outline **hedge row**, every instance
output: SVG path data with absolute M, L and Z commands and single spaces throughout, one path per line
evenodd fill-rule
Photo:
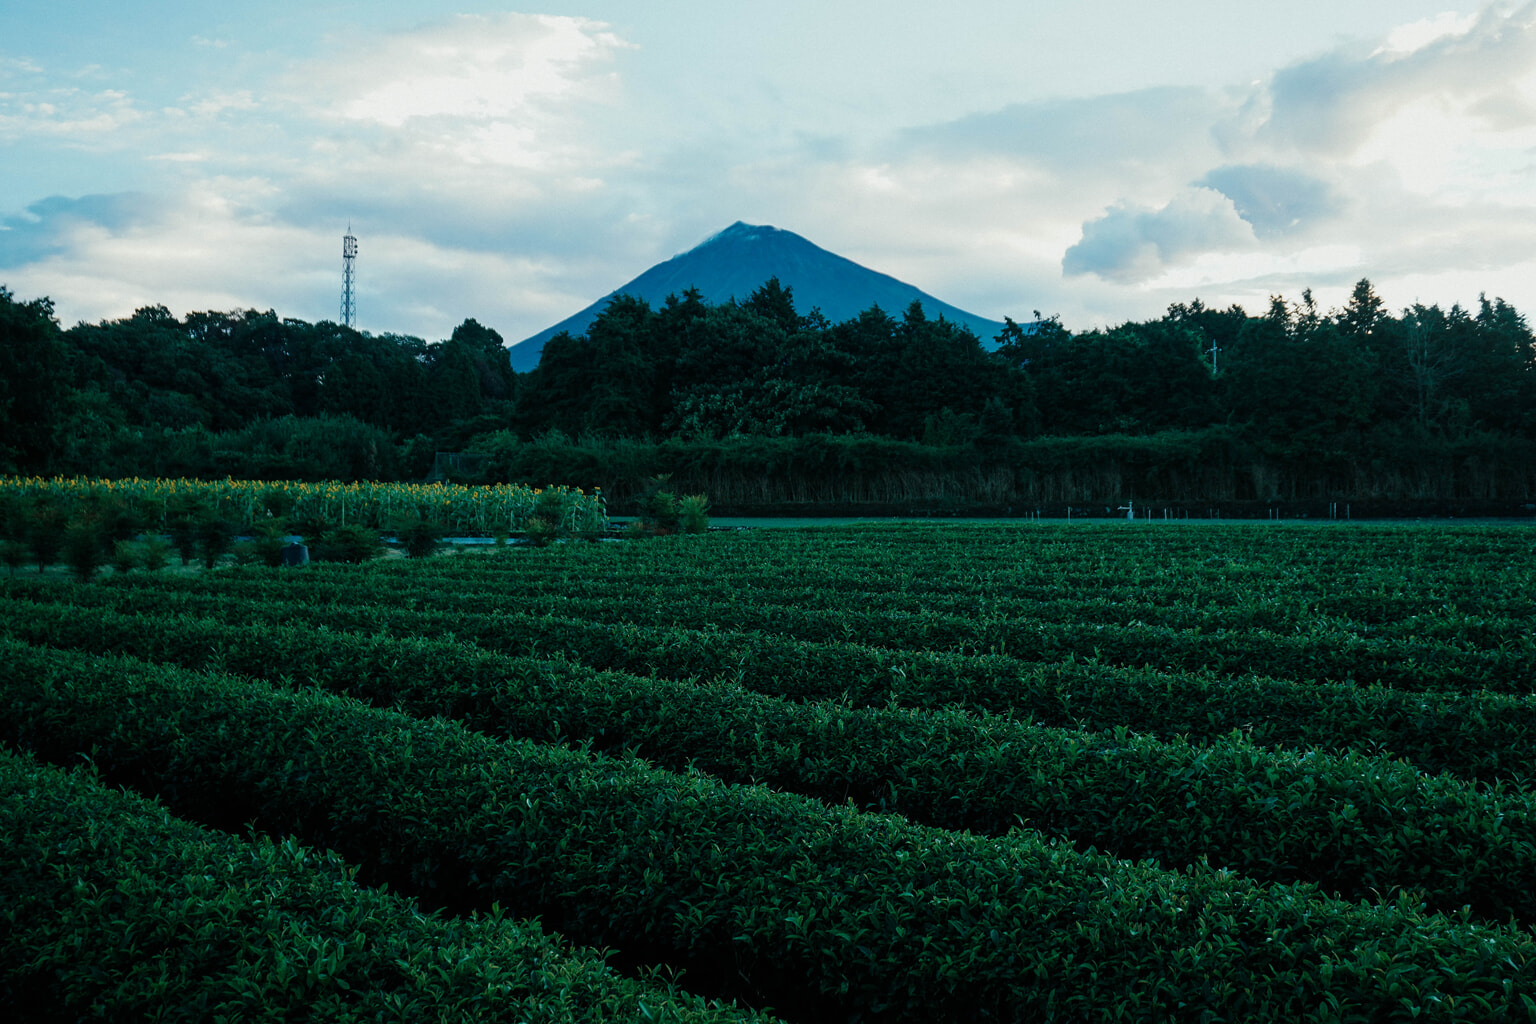
M 1285 529 L 1203 526 L 1195 530 L 1095 525 L 1064 527 L 998 524 L 947 527 L 926 523 L 809 530 L 774 530 L 679 545 L 556 552 L 543 557 L 498 560 L 501 575 L 528 579 L 575 578 L 590 566 L 645 586 L 727 574 L 760 580 L 776 573 L 763 571 L 793 561 L 796 581 L 818 589 L 865 589 L 871 575 L 890 581 L 893 589 L 919 593 L 1023 587 L 1022 596 L 1033 597 L 1035 587 L 1062 588 L 1055 596 L 1127 597 L 1201 606 L 1232 607 L 1259 604 L 1290 614 L 1328 616 L 1386 628 L 1410 616 L 1439 614 L 1449 605 L 1468 615 L 1528 619 L 1536 610 L 1528 584 L 1536 568 L 1525 527 L 1457 528 L 1295 526 Z M 448 574 L 465 569 L 465 561 L 435 564 L 433 571 Z M 370 571 L 389 574 L 400 567 L 380 565 Z
M 1338 569 L 1307 584 L 1288 573 L 1284 593 L 1273 590 L 1277 567 L 1235 567 L 1222 559 L 1222 575 L 1194 579 L 1170 570 L 1147 578 L 1111 578 L 1107 567 L 1097 564 L 1092 572 L 1067 570 L 1051 561 L 1031 559 L 1004 573 L 940 571 L 914 576 L 909 566 L 873 565 L 842 570 L 820 565 L 780 580 L 767 571 L 770 560 L 727 567 L 695 563 L 679 565 L 621 562 L 605 551 L 538 561 L 528 557 L 440 560 L 424 567 L 371 566 L 369 576 L 409 577 L 411 584 L 529 599 L 607 594 L 609 581 L 621 576 L 624 589 L 662 607 L 685 600 L 712 602 L 750 597 L 752 604 L 822 610 L 856 606 L 866 611 L 923 612 L 979 617 L 1127 625 L 1140 622 L 1178 629 L 1312 631 L 1320 624 L 1375 639 L 1430 639 L 1444 642 L 1495 645 L 1507 641 L 1536 610 L 1536 602 L 1523 601 L 1513 614 L 1507 607 L 1470 612 L 1451 606 L 1443 592 L 1381 620 L 1378 595 L 1372 593 L 1370 623 L 1343 616 L 1336 604 L 1357 605 L 1346 598 L 1351 584 L 1362 585 L 1361 579 Z M 1490 581 L 1485 573 L 1477 582 L 1479 604 L 1485 602 Z M 889 584 L 871 590 L 876 578 Z
M 248 820 L 333 848 L 395 888 L 435 892 L 446 902 L 533 912 L 580 941 L 666 950 L 676 963 L 711 964 L 786 1010 L 892 1020 L 1186 1019 L 1267 1020 L 1536 1020 L 1536 945 L 1528 933 L 1425 912 L 1409 897 L 1378 905 L 1324 899 L 1310 886 L 1264 887 L 1225 871 L 1171 872 L 1076 851 L 1020 830 L 995 839 L 916 826 L 899 818 L 826 807 L 788 795 L 535 744 L 499 742 L 441 720 L 422 721 L 314 691 L 287 692 L 219 676 L 26 648 L 8 641 L 0 651 L 5 681 L 0 715 L 10 739 L 57 761 L 86 748 L 109 775 L 156 790 L 180 813 L 216 823 Z
M 515 922 L 497 912 L 460 919 L 424 914 L 412 900 L 356 884 L 354 871 L 333 854 L 261 837 L 243 840 L 177 819 L 156 803 L 105 786 L 83 771 L 65 772 L 0 749 L 0 987 L 0 1002 L 16 1020 L 276 1021 L 302 1019 L 342 1022 L 382 1020 L 548 1022 L 648 1019 L 682 1024 L 760 1019 L 752 1012 L 707 1003 L 659 977 L 643 981 L 620 977 L 596 951 L 577 950 L 543 933 L 537 923 Z
M 895 651 L 916 650 L 962 654 L 1004 654 L 1026 661 L 1052 662 L 1076 655 L 1126 667 L 1264 675 L 1300 680 L 1349 682 L 1418 691 L 1489 690 L 1504 693 L 1529 693 L 1536 684 L 1536 644 L 1527 630 L 1492 648 L 1475 648 L 1422 639 L 1367 638 L 1338 628 L 1286 634 L 1263 630 L 1205 632 L 1146 624 L 1114 625 L 914 613 L 814 610 L 753 604 L 749 594 L 732 601 L 647 602 L 642 594 L 615 594 L 613 580 L 601 585 L 606 596 L 529 598 L 504 590 L 445 589 L 427 576 L 385 581 L 362 577 L 292 579 L 278 575 L 282 570 L 262 570 L 210 581 L 194 592 L 189 585 L 119 584 L 105 588 L 142 592 L 186 594 L 189 610 L 212 605 L 214 598 L 279 599 L 295 604 L 346 603 L 478 613 L 488 609 L 645 625 L 766 632 L 814 642 L 848 642 Z
M 1354 750 L 1404 758 L 1422 770 L 1489 782 L 1536 777 L 1536 697 L 1481 692 L 1424 694 L 1373 687 L 1121 668 L 1073 658 L 1050 664 L 1025 663 L 1007 656 L 887 651 L 846 643 L 821 644 L 762 634 L 601 623 L 515 614 L 498 615 L 393 609 L 370 604 L 292 605 L 278 601 L 236 601 L 212 596 L 92 587 L 47 587 L 30 590 L 38 598 L 68 597 L 76 610 L 61 615 L 87 622 L 108 608 L 219 619 L 229 624 L 286 622 L 345 631 L 388 631 L 399 636 L 454 637 L 512 657 L 554 652 L 593 668 L 681 680 L 723 680 L 759 693 L 801 701 L 839 700 L 854 706 L 963 707 L 1046 725 L 1100 731 L 1132 722 L 1137 730 L 1157 737 L 1215 741 L 1238 729 L 1254 745 L 1344 752 Z M 31 605 L 11 600 L 4 605 L 20 627 Z M 70 645 L 92 643 L 88 634 Z M 295 651 L 293 665 L 308 663 Z
M 1178 629 L 1269 629 L 1284 632 L 1312 629 L 1320 622 L 1369 638 L 1431 638 L 1464 642 L 1479 636 L 1497 644 L 1510 638 L 1501 631 L 1536 614 L 1536 601 L 1524 596 L 1536 565 L 1480 564 L 1407 577 L 1373 563 L 1352 572 L 1332 564 L 1314 577 L 1299 574 L 1294 566 L 1246 564 L 1223 554 L 1192 575 L 1160 546 L 1140 552 L 1150 569 L 1102 561 L 1078 572 L 1062 568 L 1044 549 L 995 569 L 956 571 L 952 566 L 915 570 L 909 561 L 839 568 L 812 558 L 791 577 L 776 580 L 771 568 L 780 560 L 777 546 L 749 547 L 752 557 L 729 558 L 737 538 L 711 538 L 706 551 L 721 556 L 721 564 L 712 564 L 688 549 L 671 549 L 675 562 L 633 556 L 603 547 L 539 554 L 521 551 L 511 557 L 444 559 L 425 564 L 380 563 L 366 567 L 365 577 L 405 578 L 413 586 L 528 600 L 605 594 L 612 579 L 664 607 L 686 598 L 714 601 L 750 596 L 752 603 L 822 609 L 850 604 L 901 612 L 921 611 L 996 618 L 1129 624 L 1137 621 Z M 976 549 L 959 557 L 974 564 L 991 565 L 986 535 L 978 535 Z M 358 577 L 315 565 L 310 580 L 357 582 Z M 177 586 L 186 581 L 162 580 L 140 585 Z M 872 577 L 888 582 L 882 589 L 870 591 Z M 1462 585 L 1450 587 L 1447 577 L 1464 575 Z M 223 586 L 241 576 L 238 570 L 219 582 Z
M 595 671 L 565 663 L 498 657 L 461 644 L 269 626 L 227 626 L 196 619 L 124 615 L 12 604 L 5 607 L 8 632 L 35 644 L 131 654 L 143 658 L 317 685 L 420 716 L 443 715 L 497 736 L 558 737 L 629 749 L 668 768 L 699 768 L 731 781 L 759 781 L 828 801 L 892 810 L 925 824 L 1000 835 L 1019 823 L 1124 857 L 1182 866 L 1204 859 L 1266 881 L 1307 881 L 1357 900 L 1396 887 L 1420 890 L 1430 907 L 1446 910 L 1469 906 L 1482 918 L 1536 920 L 1536 898 L 1527 881 L 1536 871 L 1536 798 L 1496 788 L 1480 790 L 1447 776 L 1427 777 L 1406 764 L 1358 754 L 1275 753 L 1233 736 L 1205 746 L 1116 732 L 1089 733 L 1048 728 L 963 712 L 793 704 L 726 686 L 702 686 Z

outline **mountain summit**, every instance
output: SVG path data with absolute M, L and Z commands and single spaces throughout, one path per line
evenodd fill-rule
M 802 315 L 816 308 L 833 323 L 852 318 L 875 304 L 897 317 L 914 300 L 920 301 L 927 315 L 968 327 L 986 344 L 1002 329 L 1004 324 L 982 318 L 941 301 L 904 282 L 862 266 L 819 247 L 795 233 L 770 226 L 751 225 L 738 221 L 690 250 L 657 265 L 572 316 L 511 347 L 512 368 L 522 372 L 536 367 L 545 342 L 563 331 L 579 337 L 613 297 L 624 293 L 658 306 L 670 295 L 682 295 L 689 287 L 697 288 L 705 301 L 715 305 L 735 298 L 743 300 L 772 277 L 792 290 L 796 308 Z

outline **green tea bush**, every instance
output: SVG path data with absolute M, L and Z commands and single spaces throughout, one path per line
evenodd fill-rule
M 0 915 L 0 1002 L 16 1020 L 133 1020 L 151 1011 L 160 1020 L 300 1019 L 359 1024 L 383 1019 L 421 1021 L 665 1020 L 683 1024 L 754 1020 L 755 1014 L 706 1003 L 661 979 L 639 981 L 618 976 L 596 951 L 571 948 L 530 922 L 513 921 L 497 911 L 455 919 L 425 914 L 411 900 L 356 884 L 355 870 L 330 853 L 260 836 L 242 840 L 177 819 L 149 800 L 107 786 L 85 772 L 67 773 L 0 750 Z
M 496 656 L 461 643 L 264 625 L 260 613 L 240 627 L 179 617 L 126 616 L 65 606 L 37 606 L 2 602 L 9 633 L 38 645 L 152 656 L 177 664 L 315 685 L 421 715 L 444 714 L 491 735 L 520 736 L 548 732 L 608 749 L 632 750 L 656 764 L 681 770 L 696 768 L 733 782 L 757 780 L 824 800 L 892 810 L 925 824 L 999 835 L 1020 824 L 1130 858 L 1185 866 L 1203 859 L 1266 881 L 1308 881 L 1355 899 L 1393 888 L 1415 888 L 1434 909 L 1470 907 L 1482 918 L 1536 920 L 1536 904 L 1524 880 L 1536 870 L 1536 848 L 1519 838 L 1536 827 L 1536 803 L 1522 794 L 1483 791 L 1448 776 L 1426 777 L 1406 764 L 1378 757 L 1267 751 L 1236 735 L 1200 745 L 1133 734 L 1047 728 L 953 709 L 853 708 L 830 702 L 801 705 L 738 690 L 594 671 L 564 662 Z
M 1198 866 L 1182 873 L 1078 851 L 1021 829 L 993 839 L 916 826 L 899 818 L 819 805 L 771 790 L 658 771 L 635 759 L 603 758 L 531 742 L 501 743 L 439 719 L 416 719 L 312 691 L 283 692 L 241 680 L 0 643 L 0 725 L 7 741 L 62 760 L 85 748 L 112 779 L 155 789 L 184 813 L 213 824 L 248 821 L 330 846 L 360 864 L 367 878 L 467 909 L 499 903 L 535 913 L 581 941 L 669 951 L 675 963 L 704 962 L 807 1017 L 846 1019 L 880 1014 L 890 1021 L 1096 1019 L 1110 1005 L 1128 1019 L 1349 1020 L 1486 1020 L 1536 1011 L 1536 943 L 1529 932 L 1426 913 L 1413 898 L 1358 904 L 1327 899 L 1309 886 L 1260 886 L 1231 873 Z

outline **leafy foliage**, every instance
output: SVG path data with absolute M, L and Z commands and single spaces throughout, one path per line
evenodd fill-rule
M 5 741 L 61 762 L 88 748 L 107 780 L 158 793 L 182 815 L 237 832 L 246 823 L 342 851 L 365 879 L 466 914 L 503 905 L 585 942 L 643 950 L 709 987 L 810 1018 L 1031 1019 L 1042 1005 L 1079 1018 L 1117 998 L 1133 1017 L 1410 1019 L 1487 1019 L 1532 984 L 1531 895 L 1536 656 L 1527 642 L 1533 550 L 1523 527 L 1179 526 L 896 526 L 714 534 L 689 544 L 585 545 L 491 557 L 318 566 L 294 574 L 252 565 L 196 577 L 16 578 L 0 598 L 0 715 Z
M 357 884 L 356 870 L 332 853 L 260 836 L 242 840 L 179 820 L 156 803 L 109 787 L 85 772 L 67 773 L 7 751 L 0 753 L 0 821 L 8 840 L 0 849 L 0 895 L 7 925 L 0 933 L 0 1001 L 22 1019 L 130 1019 L 151 1006 L 161 1019 L 317 1019 L 352 1023 L 381 1019 L 501 1021 L 652 1018 L 680 1022 L 748 1021 L 756 1015 L 703 1002 L 662 979 L 639 981 L 619 977 L 597 951 L 577 949 L 543 933 L 536 922 L 512 920 L 497 910 L 460 919 L 424 914 L 412 900 Z
M 271 311 L 197 312 L 178 319 L 161 306 L 144 307 L 128 318 L 60 330 L 46 298 L 23 302 L 0 289 L 0 471 L 170 477 L 377 481 L 426 478 L 440 453 L 489 455 L 486 480 L 599 484 L 627 505 L 645 476 L 671 472 L 677 484 L 735 502 L 718 483 L 689 475 L 723 445 L 770 458 L 777 442 L 813 449 L 870 438 L 881 442 L 881 461 L 859 465 L 850 489 L 896 506 L 918 493 L 931 505 L 957 492 L 973 503 L 1020 505 L 1044 500 L 1121 502 L 1130 494 L 1196 501 L 1356 497 L 1500 497 L 1536 489 L 1536 342 L 1524 317 L 1501 299 L 1482 296 L 1474 309 L 1416 304 L 1394 314 L 1362 279 L 1342 310 L 1321 311 L 1308 291 L 1295 303 L 1275 295 L 1261 314 L 1176 302 L 1158 319 L 1072 333 L 1055 316 L 1013 321 L 994 339 L 980 339 L 913 304 L 899 313 L 874 307 L 840 324 L 796 309 L 793 291 L 772 278 L 741 300 L 711 306 L 691 289 L 657 307 L 617 295 L 582 336 L 552 338 L 533 373 L 513 374 L 499 333 L 471 318 L 440 343 L 281 318 Z M 1129 438 L 1157 454 L 1163 437 L 1222 436 L 1195 467 L 1179 461 L 1105 467 L 1092 458 L 1094 439 Z M 650 445 L 645 473 L 636 478 L 606 456 L 622 443 Z M 796 458 L 769 503 L 788 504 L 808 469 Z M 1075 452 L 1079 462 L 1045 473 L 1031 445 Z M 553 436 L 565 439 L 575 462 L 552 473 L 542 464 Z M 934 475 L 919 448 L 944 449 L 944 475 Z M 829 501 L 818 480 L 806 492 Z

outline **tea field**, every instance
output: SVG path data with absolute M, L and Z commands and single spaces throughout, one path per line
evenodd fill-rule
M 0 586 L 0 1004 L 66 1019 L 656 1021 L 1536 1020 L 1536 530 L 1528 526 L 1099 523 L 885 524 L 677 536 L 286 569 L 247 565 L 176 575 L 134 571 L 83 582 L 19 572 Z

